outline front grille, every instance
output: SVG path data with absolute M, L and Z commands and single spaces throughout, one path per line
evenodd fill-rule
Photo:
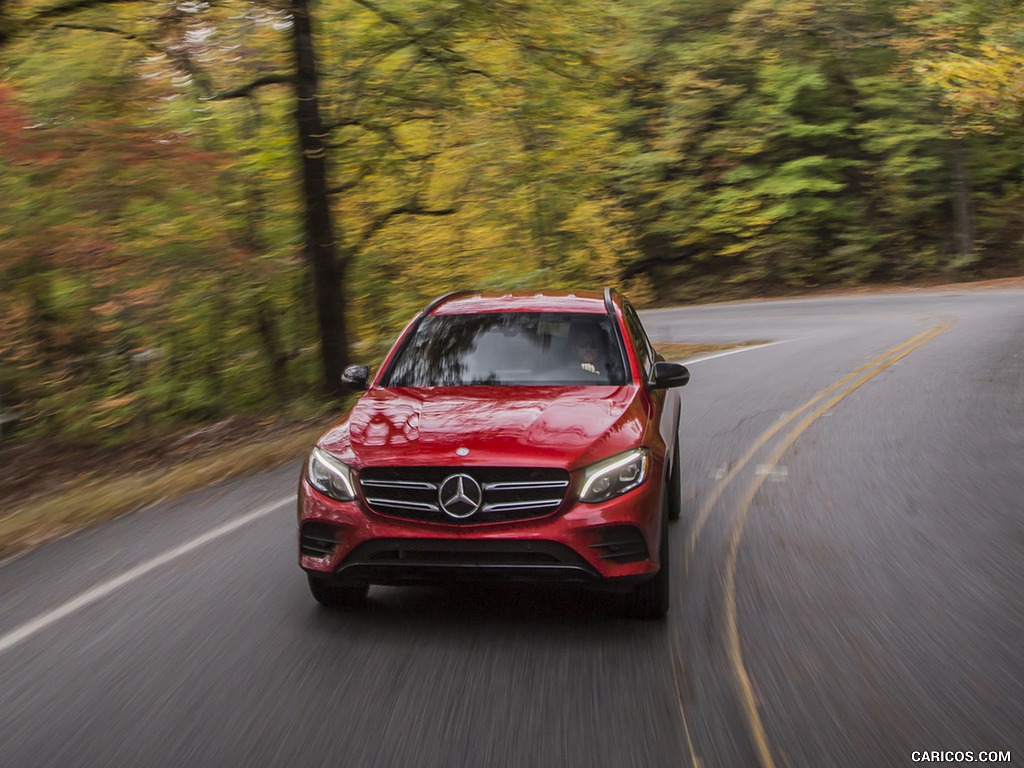
M 360 472 L 359 483 L 365 500 L 370 509 L 379 514 L 427 522 L 462 525 L 473 525 L 523 520 L 546 516 L 556 511 L 564 500 L 569 484 L 568 471 L 554 468 L 475 467 L 367 467 Z M 479 509 L 464 516 L 454 516 L 442 508 L 440 491 L 447 478 L 463 474 L 474 480 L 481 490 Z M 450 507 L 460 515 L 471 509 L 464 504 L 460 508 Z
M 357 546 L 336 572 L 347 579 L 376 584 L 406 585 L 411 584 L 426 584 L 458 580 L 476 581 L 497 578 L 503 582 L 520 581 L 592 582 L 599 579 L 598 572 L 581 557 L 565 545 L 553 541 L 457 539 L 376 539 Z
M 368 563 L 398 565 L 408 564 L 425 565 L 446 564 L 474 566 L 500 565 L 579 564 L 579 558 L 562 544 L 542 541 L 401 539 L 377 540 L 363 545 L 348 558 L 347 564 L 361 560 Z

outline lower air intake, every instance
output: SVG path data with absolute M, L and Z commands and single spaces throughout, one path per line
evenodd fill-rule
M 333 556 L 338 545 L 342 543 L 337 527 L 328 523 L 314 521 L 303 524 L 300 533 L 300 553 L 305 556 L 321 558 Z
M 589 545 L 597 551 L 601 559 L 613 561 L 619 563 L 629 563 L 642 561 L 649 558 L 649 554 L 646 541 L 641 530 L 631 525 L 616 525 L 601 529 L 599 542 Z

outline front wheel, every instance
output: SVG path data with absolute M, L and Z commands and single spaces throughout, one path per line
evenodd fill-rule
M 633 618 L 650 620 L 664 618 L 667 614 L 670 604 L 671 588 L 668 531 L 667 522 L 663 520 L 659 549 L 660 569 L 653 578 L 635 587 L 631 593 L 627 595 L 626 610 L 627 615 Z
M 311 593 L 318 603 L 325 607 L 334 609 L 358 607 L 364 603 L 368 593 L 369 586 L 365 584 L 331 584 L 322 578 L 307 573 L 309 588 Z
M 667 495 L 668 515 L 669 520 L 677 520 L 681 517 L 683 504 L 682 493 L 683 493 L 681 459 L 679 448 L 679 438 L 677 429 L 674 448 L 674 458 L 666 490 Z

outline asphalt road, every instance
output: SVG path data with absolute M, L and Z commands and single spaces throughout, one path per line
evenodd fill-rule
M 345 766 L 723 766 L 898 766 L 915 764 L 916 752 L 1007 753 L 1024 763 L 1024 290 L 986 290 L 732 304 L 650 312 L 643 317 L 655 340 L 700 342 L 770 340 L 777 344 L 692 362 L 692 383 L 682 391 L 686 514 L 672 529 L 674 604 L 666 622 L 631 622 L 608 611 L 601 596 L 565 590 L 468 588 L 450 590 L 373 588 L 368 610 L 344 616 L 323 611 L 312 601 L 296 563 L 293 466 L 194 494 L 58 541 L 0 566 L 0 766 Z

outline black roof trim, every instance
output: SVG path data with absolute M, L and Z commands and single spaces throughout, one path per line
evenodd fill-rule
M 617 296 L 618 292 L 612 288 L 605 288 L 604 293 L 604 304 L 608 314 L 613 317 L 616 315 L 613 296 Z
M 458 290 L 443 295 L 437 298 L 428 304 L 426 308 L 421 312 L 421 316 L 429 315 L 432 311 L 445 302 L 459 297 L 477 295 L 479 291 L 463 290 Z
M 627 383 L 632 383 L 632 376 L 629 366 L 629 359 L 623 337 L 623 329 L 619 324 L 617 315 L 615 309 L 614 300 L 617 296 L 621 301 L 623 297 L 614 288 L 605 288 L 604 293 L 604 304 L 613 326 L 616 330 L 614 335 L 622 360 L 626 367 L 625 372 L 625 378 Z

